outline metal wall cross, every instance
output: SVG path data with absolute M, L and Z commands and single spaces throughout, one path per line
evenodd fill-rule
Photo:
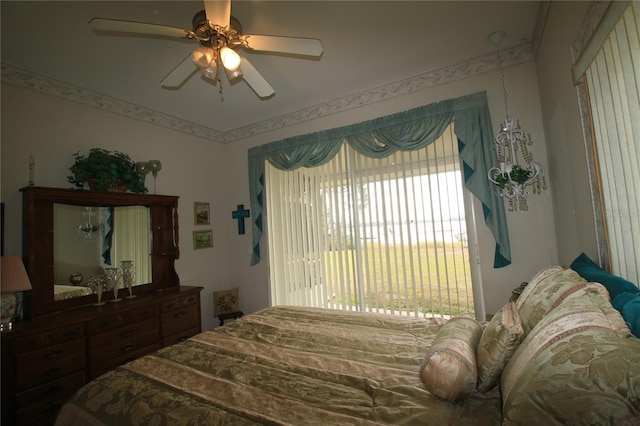
M 237 205 L 237 210 L 232 212 L 232 218 L 238 220 L 238 234 L 245 234 L 245 228 L 244 219 L 248 217 L 250 217 L 250 211 L 246 209 L 244 209 L 244 204 L 239 204 L 241 205 Z

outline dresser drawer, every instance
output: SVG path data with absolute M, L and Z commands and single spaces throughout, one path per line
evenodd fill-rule
M 16 407 L 18 412 L 29 410 L 42 411 L 41 407 L 47 408 L 64 403 L 85 383 L 85 372 L 81 371 L 38 387 L 17 394 L 16 399 Z
M 134 341 L 144 335 L 148 335 L 150 332 L 154 332 L 157 340 L 159 331 L 157 319 L 151 319 L 130 324 L 123 327 L 103 333 L 99 335 L 89 337 L 89 352 L 93 354 L 103 350 L 118 346 L 125 346 L 132 341 Z
M 199 333 L 199 328 L 194 327 L 169 336 L 163 338 L 163 347 L 169 346 L 183 341 Z
M 92 380 L 105 373 L 115 368 L 162 348 L 158 341 L 153 344 L 136 350 L 132 350 L 129 352 L 113 358 L 106 359 L 97 363 L 91 363 L 91 375 L 90 379 Z
M 161 318 L 162 330 L 162 336 L 169 336 L 194 327 L 198 327 L 199 322 L 200 320 L 198 310 L 195 305 L 190 305 L 171 311 L 163 313 Z
M 78 339 L 73 341 L 67 342 L 19 355 L 16 360 L 17 366 L 16 388 L 19 391 L 25 390 L 31 387 L 43 384 L 81 370 L 85 369 L 85 343 L 84 339 Z
M 83 323 L 71 326 L 61 328 L 47 332 L 40 333 L 25 337 L 15 339 L 14 347 L 16 354 L 19 354 L 35 350 L 57 344 L 80 338 L 84 335 L 83 330 Z
M 199 295 L 193 294 L 187 294 L 189 295 L 184 295 L 173 298 L 162 302 L 161 307 L 161 311 L 162 313 L 176 309 L 195 304 L 199 299 Z
M 157 318 L 158 312 L 158 307 L 155 305 L 152 305 L 130 310 L 116 314 L 89 321 L 87 325 L 88 329 L 88 334 L 91 336 L 119 328 L 137 322 L 152 318 Z
M 16 403 L 17 413 L 17 425 L 41 425 L 52 424 L 54 419 L 62 405 L 68 401 L 71 397 L 85 382 L 85 376 L 84 372 L 79 372 L 66 377 L 17 395 Z
M 92 367 L 97 364 L 106 363 L 108 360 L 125 356 L 134 353 L 140 349 L 149 346 L 159 344 L 160 342 L 157 328 L 154 328 L 145 332 L 138 333 L 127 338 L 118 340 L 97 350 L 90 350 L 90 356 Z

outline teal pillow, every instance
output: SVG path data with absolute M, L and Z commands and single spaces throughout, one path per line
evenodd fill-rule
M 621 277 L 610 274 L 601 268 L 584 253 L 583 253 L 575 259 L 571 265 L 571 268 L 588 281 L 600 283 L 606 287 L 612 300 L 621 293 L 626 292 L 634 294 L 640 292 L 640 290 L 637 286 Z
M 612 304 L 622 315 L 624 319 L 631 331 L 636 337 L 640 337 L 640 293 L 633 294 L 631 293 L 625 292 L 620 294 L 613 299 Z

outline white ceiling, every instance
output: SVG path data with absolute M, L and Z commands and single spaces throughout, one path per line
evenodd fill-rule
M 55 86 L 61 96 L 73 90 L 76 97 L 101 95 L 108 98 L 99 101 L 116 109 L 131 109 L 131 104 L 168 116 L 181 126 L 182 120 L 212 131 L 208 138 L 224 142 L 235 138 L 225 136 L 244 128 L 279 118 L 282 125 L 286 125 L 287 117 L 298 112 L 468 60 L 495 52 L 497 47 L 486 40 L 493 31 L 505 31 L 506 37 L 501 44 L 504 48 L 532 41 L 541 2 L 523 1 L 287 1 L 232 0 L 232 14 L 240 20 L 244 34 L 260 34 L 316 38 L 322 41 L 324 53 L 318 60 L 262 53 L 243 53 L 276 90 L 275 96 L 262 100 L 241 80 L 232 85 L 223 77 L 221 96 L 217 87 L 195 74 L 177 91 L 160 87 L 160 81 L 198 45 L 194 41 L 93 32 L 87 23 L 94 17 L 139 21 L 190 29 L 193 15 L 204 8 L 201 1 L 69 1 L 13 1 L 1 0 L 3 79 L 27 81 L 27 77 L 16 78 L 6 71 L 7 66 L 48 78 L 48 86 Z

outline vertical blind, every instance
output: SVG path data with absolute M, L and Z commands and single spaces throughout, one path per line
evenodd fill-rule
M 427 147 L 412 151 L 399 151 L 385 158 L 366 157 L 345 143 L 331 161 L 319 166 L 285 171 L 267 164 L 265 177 L 272 304 L 287 304 L 394 313 L 404 315 L 447 315 L 474 312 L 463 194 L 457 139 L 450 124 L 439 139 Z
M 640 3 L 630 2 L 611 30 L 585 71 L 586 84 L 591 115 L 594 147 L 606 228 L 605 232 L 612 272 L 635 282 L 640 281 L 640 194 L 638 190 L 640 177 Z
M 112 267 L 120 267 L 120 262 L 124 260 L 132 260 L 135 268 L 135 279 L 134 283 L 142 284 L 152 282 L 151 269 L 151 241 L 150 214 L 148 208 L 141 206 L 125 206 L 114 209 L 113 263 Z

